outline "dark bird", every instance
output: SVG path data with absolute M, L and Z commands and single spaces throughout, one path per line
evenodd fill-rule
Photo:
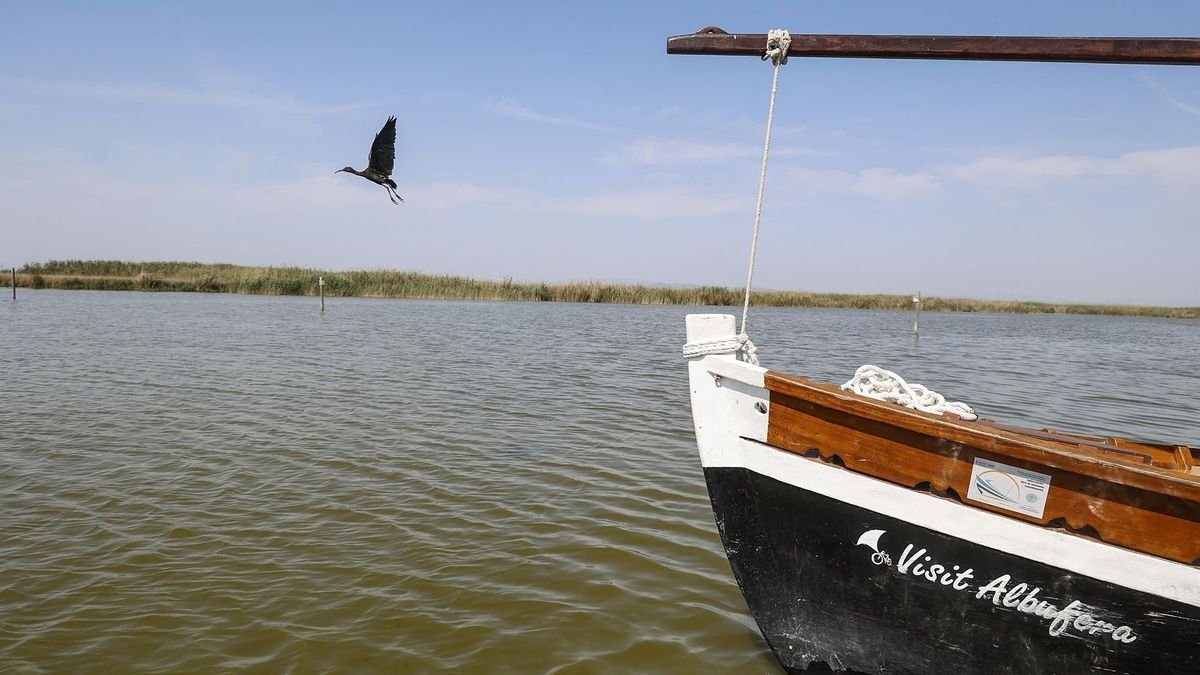
M 396 192 L 397 185 L 390 177 L 394 167 L 396 128 L 396 117 L 389 118 L 375 138 L 370 151 L 368 167 L 362 171 L 358 171 L 349 166 L 334 172 L 348 172 L 359 176 L 385 187 L 394 205 L 404 201 Z

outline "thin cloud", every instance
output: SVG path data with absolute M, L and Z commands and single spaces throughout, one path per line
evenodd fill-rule
M 993 183 L 1027 183 L 1051 180 L 1073 180 L 1098 177 L 1149 178 L 1172 184 L 1200 184 L 1200 146 L 1185 146 L 1174 148 L 1126 153 L 1115 157 L 1077 156 L 1060 155 L 1026 158 L 999 156 L 984 157 L 948 169 L 951 175 L 969 181 Z
M 500 116 L 516 118 L 546 124 L 578 128 L 596 131 L 609 132 L 619 131 L 618 127 L 589 122 L 566 116 L 554 116 L 533 111 L 511 99 L 489 103 L 485 108 L 490 112 Z
M 746 200 L 730 196 L 700 193 L 679 189 L 665 189 L 614 193 L 592 196 L 560 204 L 556 208 L 567 212 L 589 215 L 628 217 L 651 220 L 666 218 L 698 218 L 725 214 L 746 209 Z
M 439 183 L 425 185 L 414 188 L 414 192 L 419 195 L 419 201 L 423 204 L 435 209 L 454 210 L 467 205 L 480 206 L 501 210 L 536 210 L 544 204 L 546 198 L 529 190 L 487 186 L 465 183 Z
M 454 209 L 468 204 L 498 210 L 598 216 L 611 216 L 652 220 L 665 218 L 704 217 L 723 214 L 746 209 L 746 200 L 724 195 L 704 193 L 678 188 L 652 189 L 605 193 L 574 198 L 562 198 L 517 188 L 502 188 L 461 183 L 447 183 L 424 186 L 419 190 L 423 202 L 435 208 Z
M 0 78 L 0 87 L 37 96 L 71 98 L 128 103 L 214 107 L 257 112 L 278 112 L 323 117 L 339 117 L 350 116 L 369 107 L 366 103 L 326 105 L 305 102 L 291 94 L 279 92 L 265 93 L 230 90 L 121 83 L 98 84 L 63 81 L 39 81 L 20 79 Z
M 804 168 L 790 169 L 784 172 L 782 180 L 797 189 L 811 193 L 826 193 L 859 196 L 889 201 L 928 196 L 940 192 L 941 186 L 937 178 L 928 172 L 900 173 L 892 169 L 875 167 L 854 171 L 830 170 L 816 170 Z
M 20 103 L 0 102 L 0 120 L 5 120 L 16 119 L 34 114 L 40 111 L 40 107 L 35 105 L 24 103 Z
M 201 215 L 219 213 L 222 219 L 236 213 L 262 219 L 270 215 L 271 222 L 288 223 L 287 213 L 322 214 L 337 216 L 353 213 L 395 213 L 379 188 L 363 181 L 343 179 L 319 169 L 287 180 L 254 179 L 247 181 L 192 179 L 168 192 L 161 188 L 172 170 L 133 177 L 99 163 L 66 153 L 47 156 L 26 156 L 0 168 L 0 201 L 36 212 L 50 204 L 80 213 L 103 214 L 113 222 L 130 217 L 157 222 L 179 202 L 187 203 L 180 216 L 172 215 L 168 220 L 204 221 Z M 457 182 L 402 185 L 401 193 L 409 200 L 403 213 L 415 210 L 439 215 L 467 211 L 611 216 L 646 220 L 711 216 L 747 209 L 748 199 L 681 188 L 651 188 L 642 190 L 598 192 L 577 197 L 565 197 L 517 187 Z M 84 193 L 81 200 L 60 204 L 46 197 L 57 185 L 51 177 L 65 171 L 77 177 Z M 81 204 L 88 204 L 87 210 L 75 211 Z
M 457 210 L 468 206 L 498 211 L 606 216 L 652 220 L 668 218 L 706 217 L 747 209 L 747 199 L 676 188 L 657 188 L 617 192 L 607 192 L 573 198 L 565 198 L 519 188 L 501 187 L 464 183 L 440 183 L 415 186 L 412 191 L 422 206 L 440 210 Z
M 734 143 L 716 143 L 673 139 L 669 140 L 641 140 L 622 148 L 617 152 L 601 158 L 605 163 L 614 165 L 633 164 L 656 166 L 680 164 L 714 164 L 732 160 L 761 157 L 762 145 Z M 810 156 L 830 153 L 802 147 L 778 147 L 771 150 L 772 156 Z
M 1153 78 L 1143 73 L 1138 73 L 1138 77 L 1142 82 L 1148 86 L 1164 100 L 1174 107 L 1196 117 L 1200 117 L 1200 107 L 1185 103 L 1175 98 L 1163 85 Z

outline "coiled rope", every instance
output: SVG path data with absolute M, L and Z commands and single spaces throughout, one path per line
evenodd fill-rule
M 748 314 L 760 227 L 773 123 L 780 66 L 787 64 L 787 54 L 791 41 L 789 31 L 775 28 L 768 33 L 767 48 L 761 59 L 771 61 L 774 67 L 770 93 L 770 99 L 756 205 L 749 264 L 744 296 L 743 313 L 739 335 L 731 339 L 686 344 L 682 352 L 688 356 L 736 353 L 744 361 L 757 365 L 756 348 L 747 333 Z
M 948 411 L 966 420 L 975 420 L 979 417 L 967 403 L 947 401 L 944 396 L 919 384 L 909 384 L 898 374 L 873 365 L 863 365 L 857 369 L 853 378 L 841 386 L 842 389 L 872 398 L 895 403 L 926 412 L 941 414 Z

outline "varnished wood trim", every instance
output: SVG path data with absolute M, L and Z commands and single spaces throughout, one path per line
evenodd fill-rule
M 1195 465 L 1194 460 L 1193 450 L 1187 446 L 1179 445 L 1174 447 L 1174 452 L 1176 460 L 1183 471 L 1191 473 Z
M 1133 549 L 1190 564 L 1200 559 L 1200 479 L 1182 471 L 1159 468 L 1119 453 L 1116 461 L 1104 453 L 1109 450 L 1128 452 L 1127 448 L 1078 446 L 1073 438 L 1044 433 L 1032 436 L 1007 429 L 928 414 L 844 392 L 831 385 L 819 385 L 794 377 L 768 371 L 764 382 L 772 393 L 767 436 L 768 444 L 825 462 L 838 462 L 847 469 L 909 487 L 924 487 L 936 493 L 953 496 L 971 506 L 1040 525 L 1062 528 Z M 1051 494 L 1041 518 L 966 499 L 970 484 L 973 462 L 977 457 L 1051 475 Z M 1138 456 L 1166 449 L 1142 444 L 1131 444 Z
M 804 378 L 768 370 L 764 379 L 767 390 L 804 399 L 866 419 L 880 421 L 927 435 L 990 451 L 1002 455 L 1105 480 L 1111 480 L 1149 490 L 1200 501 L 1200 477 L 1176 471 L 1167 471 L 1151 465 L 1120 462 L 1095 452 L 1091 452 L 1065 438 L 1061 441 L 1038 438 L 984 424 L 962 420 L 952 415 L 939 416 L 872 399 L 842 390 L 834 385 L 814 383 Z

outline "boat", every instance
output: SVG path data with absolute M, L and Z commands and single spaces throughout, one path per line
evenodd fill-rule
M 1193 447 L 1020 428 L 976 417 L 960 407 L 931 413 L 857 392 L 850 384 L 820 383 L 760 366 L 748 337 L 730 314 L 693 314 L 686 317 L 689 383 L 696 440 L 717 528 L 734 577 L 768 646 L 788 673 L 818 670 L 877 673 L 1200 673 L 1200 451 Z M 935 36 L 791 35 L 783 56 L 1071 61 L 1200 65 L 1198 38 L 1056 38 Z M 766 56 L 768 34 L 734 34 L 709 28 L 668 39 L 668 53 Z

